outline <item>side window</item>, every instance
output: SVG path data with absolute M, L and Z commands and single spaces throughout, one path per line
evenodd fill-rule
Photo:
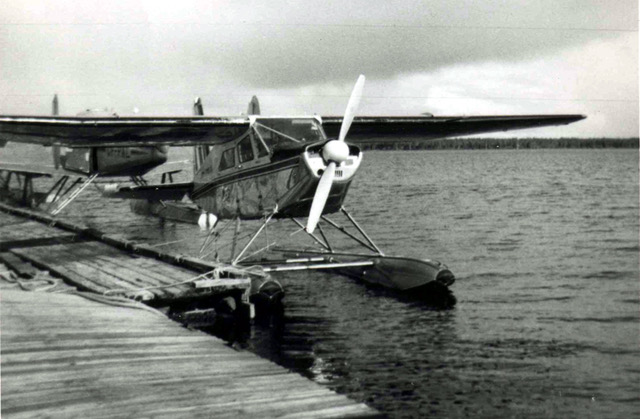
M 246 136 L 238 145 L 239 157 L 241 164 L 248 161 L 253 160 L 254 156 L 253 150 L 250 137 Z
M 219 171 L 222 171 L 230 168 L 235 166 L 235 150 L 236 149 L 232 148 L 224 151 L 221 157 L 220 163 L 219 166 Z

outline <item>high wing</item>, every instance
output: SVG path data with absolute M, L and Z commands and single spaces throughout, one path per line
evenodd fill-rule
M 355 117 L 349 132 L 349 142 L 360 142 L 395 139 L 402 140 L 428 140 L 447 137 L 468 135 L 558 125 L 566 125 L 587 118 L 583 115 L 569 114 L 560 115 L 524 115 L 502 116 L 444 116 L 388 117 L 384 116 L 370 117 Z M 342 123 L 342 117 L 330 116 L 322 116 L 324 130 L 329 137 L 337 137 Z
M 70 147 L 113 147 L 159 145 L 187 146 L 222 143 L 238 137 L 250 128 L 250 119 L 246 117 L 116 117 L 45 117 L 23 116 L 0 116 L 0 143 L 7 142 L 33 143 L 48 146 L 56 145 Z
M 104 117 L 97 118 L 69 117 L 0 116 L 0 142 L 16 142 L 40 144 L 46 146 L 56 145 L 71 147 L 112 147 L 158 145 L 187 146 L 224 143 L 244 134 L 250 127 L 251 121 L 248 116 L 232 117 Z M 584 119 L 585 115 L 568 114 L 562 115 L 469 116 L 465 117 L 453 116 L 355 117 L 349 133 L 349 142 L 359 142 L 394 139 L 429 140 L 439 138 L 558 125 L 565 125 Z M 343 117 L 328 116 L 322 117 L 323 127 L 329 137 L 337 137 Z

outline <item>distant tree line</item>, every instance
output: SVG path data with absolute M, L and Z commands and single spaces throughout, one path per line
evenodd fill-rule
M 639 138 L 633 138 L 475 138 L 464 138 L 442 139 L 423 141 L 416 140 L 408 141 L 401 141 L 385 140 L 359 144 L 364 150 L 463 150 L 506 149 L 538 149 L 579 148 L 591 149 L 598 148 L 639 148 Z

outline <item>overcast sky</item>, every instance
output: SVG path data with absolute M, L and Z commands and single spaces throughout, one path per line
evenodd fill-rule
M 257 94 L 264 114 L 342 114 L 356 76 L 363 72 L 367 77 L 360 115 L 412 115 L 428 112 L 438 115 L 471 115 L 573 113 L 587 114 L 588 119 L 572 126 L 523 131 L 522 136 L 552 136 L 621 137 L 638 135 L 638 8 L 636 0 L 445 0 L 415 1 L 365 0 L 263 1 L 117 0 L 51 1 L 3 0 L 0 12 L 0 114 L 47 114 L 53 93 L 59 94 L 62 114 L 74 115 L 85 108 L 112 108 L 121 115 L 132 114 L 137 107 L 141 115 L 190 115 L 193 97 L 202 96 L 207 115 L 236 115 L 244 111 L 251 96 Z

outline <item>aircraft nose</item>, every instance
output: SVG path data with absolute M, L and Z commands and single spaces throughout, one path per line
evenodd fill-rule
M 157 151 L 159 151 L 161 153 L 166 155 L 168 153 L 169 147 L 170 146 L 163 145 L 160 145 L 156 146 Z

